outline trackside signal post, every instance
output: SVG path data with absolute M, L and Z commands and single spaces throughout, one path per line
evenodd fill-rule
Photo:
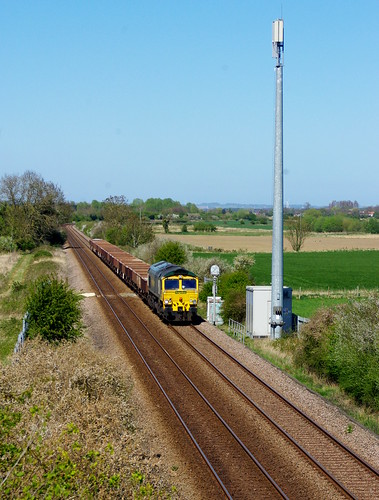
M 273 56 L 276 60 L 276 94 L 275 117 L 275 140 L 274 163 L 274 189 L 273 212 L 272 262 L 272 275 L 271 310 L 271 339 L 281 338 L 282 328 L 284 324 L 283 317 L 283 71 L 282 56 L 284 49 L 284 28 L 282 18 L 273 22 L 272 44 L 273 50 Z
M 216 305 L 217 285 L 217 279 L 220 274 L 220 270 L 218 266 L 215 264 L 211 266 L 211 270 L 210 271 L 213 278 L 213 285 L 212 289 L 213 293 L 213 324 L 216 325 Z

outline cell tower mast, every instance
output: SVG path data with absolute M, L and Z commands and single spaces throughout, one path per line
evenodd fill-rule
M 275 117 L 275 140 L 274 163 L 274 190 L 273 213 L 272 263 L 272 280 L 271 313 L 271 339 L 281 338 L 282 328 L 284 323 L 283 318 L 283 69 L 282 56 L 284 49 L 284 28 L 282 19 L 278 19 L 273 22 L 272 44 L 273 50 L 273 56 L 276 60 L 276 94 Z

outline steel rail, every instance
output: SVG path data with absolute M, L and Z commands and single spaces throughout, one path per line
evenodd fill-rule
M 232 497 L 225 486 L 207 457 L 201 448 L 196 439 L 191 432 L 170 398 L 157 378 L 152 369 L 144 357 L 127 330 L 119 318 L 116 312 L 105 295 L 103 293 L 96 280 L 76 248 L 72 247 L 98 290 L 101 296 L 104 300 L 122 329 L 127 336 L 134 349 L 147 369 L 149 373 L 169 404 L 175 415 L 184 428 L 191 440 L 197 450 L 214 476 L 227 498 L 232 499 Z M 132 313 L 135 315 L 134 311 L 130 307 L 117 292 L 109 281 L 99 268 L 96 264 L 96 267 L 98 271 L 113 289 L 118 298 L 122 300 Z M 141 324 L 147 328 L 142 321 Z
M 170 325 L 170 328 L 179 335 L 189 348 L 199 356 L 239 394 L 252 406 L 272 425 L 283 435 L 314 465 L 328 478 L 345 494 L 350 498 L 354 499 L 358 498 L 356 497 L 315 458 L 282 427 L 276 422 L 256 403 L 225 374 L 209 359 L 198 349 L 193 345 L 174 327 Z
M 357 454 L 350 448 L 335 437 L 328 430 L 324 428 L 274 388 L 255 373 L 253 372 L 247 367 L 210 338 L 194 325 L 189 326 L 230 359 L 248 374 L 259 382 L 264 387 L 271 391 L 274 395 L 300 415 L 338 446 L 352 456 L 352 458 L 361 463 L 366 468 L 379 477 L 379 471 Z
M 300 415 L 328 438 L 338 447 L 342 449 L 362 465 L 374 474 L 378 476 L 378 471 L 348 447 L 341 442 L 306 414 L 299 408 L 281 394 L 275 389 L 263 380 L 256 374 L 250 370 L 237 359 L 222 348 L 195 326 L 191 325 L 194 330 L 251 376 L 256 379 L 259 383 L 274 394 L 278 398 Z M 319 462 L 297 442 L 278 424 L 261 408 L 255 403 L 216 367 L 199 351 L 186 340 L 178 331 L 174 329 L 189 346 L 199 354 L 231 385 L 251 404 L 282 433 L 310 460 L 326 475 L 330 478 L 332 482 L 346 494 L 352 498 L 355 498 L 353 494 Z M 88 240 L 74 227 L 76 234 L 84 240 L 89 247 Z
M 79 253 L 77 249 L 73 248 L 102 296 L 139 356 L 148 370 L 150 374 L 162 392 L 178 419 L 185 429 L 191 440 L 209 468 L 227 497 L 232 498 L 226 487 L 203 451 L 176 408 L 145 359 L 118 316 L 106 297 L 102 292 L 93 275 Z M 119 299 L 127 306 L 129 310 L 146 330 L 152 338 L 188 382 L 208 406 L 215 415 L 231 434 L 233 437 L 259 469 L 266 478 L 284 499 L 288 498 L 280 487 L 259 462 L 256 458 L 238 437 L 212 406 L 201 392 L 179 366 L 167 351 L 154 336 L 144 322 L 140 319 L 129 305 L 117 292 L 109 281 L 98 267 L 96 267 L 99 272 L 112 288 Z

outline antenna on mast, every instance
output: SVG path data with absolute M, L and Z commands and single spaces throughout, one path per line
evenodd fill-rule
M 273 21 L 272 30 L 272 38 L 273 58 L 277 58 L 277 67 L 282 66 L 282 54 L 284 51 L 284 26 L 283 19 L 278 19 Z

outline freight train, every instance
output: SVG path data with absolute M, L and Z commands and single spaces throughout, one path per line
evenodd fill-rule
M 195 322 L 197 318 L 197 309 L 199 285 L 197 276 L 192 272 L 180 266 L 163 261 L 150 265 L 102 239 L 91 239 L 90 244 L 90 249 L 120 277 L 123 281 L 140 295 L 147 303 L 151 309 L 167 322 Z

